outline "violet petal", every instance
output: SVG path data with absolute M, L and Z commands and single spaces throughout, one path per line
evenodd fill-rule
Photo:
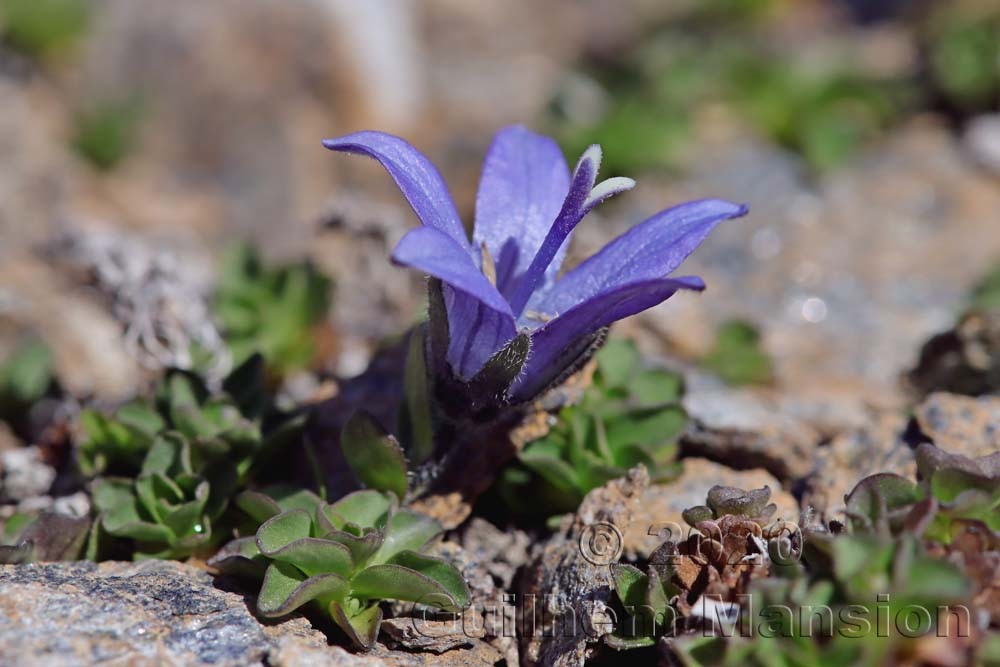
M 575 305 L 619 286 L 662 277 L 676 269 L 681 263 L 707 236 L 719 222 L 745 215 L 748 210 L 746 206 L 715 199 L 704 199 L 683 204 L 667 209 L 636 225 L 559 279 L 552 287 L 536 294 L 528 308 L 551 316 L 567 311 Z
M 571 308 L 533 332 L 531 353 L 522 375 L 513 386 L 512 395 L 515 400 L 527 400 L 543 389 L 548 377 L 543 373 L 548 367 L 556 365 L 564 351 L 571 348 L 574 341 L 614 322 L 652 307 L 672 296 L 678 289 L 701 290 L 706 286 L 699 277 L 686 277 L 645 280 L 615 287 Z
M 496 264 L 498 289 L 508 297 L 516 280 L 527 269 L 558 214 L 569 188 L 570 174 L 561 150 L 553 139 L 532 132 L 521 126 L 512 126 L 500 130 L 495 136 L 485 158 L 477 196 L 473 239 L 476 248 L 485 243 Z M 565 252 L 565 245 L 550 265 L 546 280 L 553 281 Z
M 363 131 L 341 137 L 323 140 L 323 145 L 330 150 L 366 155 L 380 162 L 396 183 L 423 224 L 442 231 L 471 252 L 467 236 L 445 182 L 436 168 L 423 154 L 403 139 L 389 134 L 373 131 Z
M 512 314 L 506 301 L 475 265 L 470 255 L 457 243 L 442 231 L 428 227 L 418 227 L 407 232 L 397 245 L 392 254 L 393 261 L 399 264 L 416 268 L 425 273 L 436 277 L 471 296 L 488 307 L 512 319 Z

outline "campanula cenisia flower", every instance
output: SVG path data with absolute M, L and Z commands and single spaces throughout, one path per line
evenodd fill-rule
M 618 177 L 596 182 L 602 152 L 596 144 L 586 150 L 571 173 L 555 141 L 515 125 L 498 131 L 486 156 L 477 195 L 473 233 L 470 242 L 443 179 L 431 162 L 405 140 L 381 132 L 365 131 L 322 142 L 331 150 L 368 155 L 381 163 L 399 187 L 423 225 L 405 234 L 391 255 L 396 263 L 418 269 L 443 281 L 449 333 L 447 361 L 458 378 L 468 380 L 520 333 L 530 334 L 530 352 L 507 394 L 512 401 L 530 399 L 561 371 L 568 348 L 612 323 L 657 305 L 681 289 L 702 290 L 705 283 L 696 276 L 668 277 L 720 221 L 745 215 L 748 207 L 716 199 L 697 200 L 666 209 L 639 223 L 561 277 L 559 271 L 574 227 L 599 203 L 636 185 L 633 179 Z

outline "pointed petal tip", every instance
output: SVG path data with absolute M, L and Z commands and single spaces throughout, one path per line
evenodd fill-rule
M 371 130 L 362 130 L 337 137 L 325 138 L 321 142 L 324 147 L 331 150 L 349 150 L 360 142 L 367 141 L 374 139 L 385 139 L 399 141 L 403 140 L 399 137 L 383 132 Z
M 589 161 L 593 163 L 593 172 L 595 176 L 599 171 L 602 160 L 603 154 L 601 146 L 598 144 L 592 144 L 584 151 L 579 160 L 576 169 L 577 172 L 585 162 Z

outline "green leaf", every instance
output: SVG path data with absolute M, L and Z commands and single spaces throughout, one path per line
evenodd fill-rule
M 283 616 L 313 600 L 322 597 L 342 597 L 348 591 L 348 583 L 344 578 L 336 574 L 324 574 L 308 578 L 291 564 L 275 561 L 268 566 L 257 602 L 257 610 L 263 617 L 271 618 Z
M 308 537 L 297 539 L 274 550 L 267 550 L 258 534 L 257 546 L 264 555 L 273 560 L 291 564 L 307 575 L 312 576 L 321 574 L 332 573 L 345 577 L 349 576 L 353 567 L 351 553 L 347 546 L 337 541 Z
M 635 567 L 627 564 L 613 563 L 611 569 L 616 592 L 621 602 L 626 608 L 631 607 L 635 610 L 646 602 L 649 579 L 642 571 Z
M 168 528 L 153 522 L 140 512 L 140 505 L 128 480 L 99 479 L 92 485 L 92 497 L 95 505 L 101 514 L 101 522 L 108 533 L 121 537 L 128 537 L 142 541 L 167 543 L 172 537 Z
M 0 28 L 4 41 L 15 49 L 36 58 L 45 58 L 59 53 L 74 44 L 86 31 L 90 14 L 90 5 L 84 0 L 5 0 L 0 6 Z
M 662 623 L 667 611 L 670 607 L 670 598 L 667 594 L 664 583 L 655 569 L 651 567 L 647 571 L 646 603 L 650 609 L 654 611 L 658 618 L 658 622 Z
M 579 490 L 582 485 L 577 470 L 561 459 L 542 455 L 537 455 L 525 449 L 519 458 L 525 466 L 563 494 L 569 494 L 575 497 L 579 494 Z
M 191 473 L 190 448 L 186 440 L 179 434 L 172 431 L 156 437 L 143 462 L 140 475 L 147 475 L 158 473 L 168 476 L 173 476 L 183 473 Z
M 0 404 L 9 403 L 28 405 L 41 399 L 52 383 L 53 373 L 52 368 L 53 362 L 48 346 L 38 338 L 30 338 L 19 345 L 0 367 Z
M 377 553 L 371 559 L 373 563 L 384 563 L 400 552 L 406 550 L 418 551 L 441 533 L 442 529 L 439 523 L 431 518 L 415 512 L 403 509 L 393 513 L 386 531 L 383 543 Z
M 401 420 L 403 427 L 400 432 L 407 434 L 404 438 L 411 460 L 416 464 L 424 463 L 434 452 L 434 428 L 431 401 L 430 381 L 426 360 L 427 331 L 426 327 L 417 327 L 411 332 L 404 376 L 405 404 Z
M 397 441 L 380 427 L 371 415 L 363 412 L 357 412 L 349 419 L 342 432 L 340 442 L 346 461 L 358 479 L 368 488 L 395 493 L 400 502 L 405 498 L 408 486 L 407 469 L 405 457 Z
M 279 514 L 285 509 L 301 508 L 311 512 L 321 501 L 316 496 L 316 503 L 307 509 L 294 504 L 284 507 L 274 498 L 268 490 L 259 491 L 245 490 L 237 495 L 234 499 L 234 504 L 256 522 L 262 523 Z M 288 492 L 283 488 L 281 492 Z M 306 493 L 312 492 L 302 491 Z
M 611 339 L 605 345 L 595 356 L 598 368 L 599 377 L 602 385 L 609 388 L 624 387 L 641 363 L 641 356 L 633 341 L 621 339 Z
M 934 606 L 957 603 L 967 600 L 972 591 L 972 584 L 957 567 L 949 562 L 928 557 L 919 557 L 909 565 L 903 594 L 907 600 L 919 604 Z
M 396 556 L 396 560 L 403 560 L 407 565 L 392 563 L 373 565 L 356 574 L 351 581 L 351 595 L 365 599 L 410 601 L 452 611 L 460 609 L 468 600 L 468 591 L 459 573 L 448 563 L 410 552 L 402 552 Z M 422 570 L 415 569 L 409 565 L 421 567 Z
M 715 345 L 706 357 L 702 359 L 702 366 L 715 373 L 726 383 L 735 385 L 768 383 L 773 375 L 771 361 L 761 347 L 760 336 L 755 326 L 748 322 L 737 320 L 732 320 L 722 324 L 718 330 Z
M 258 580 L 262 579 L 268 565 L 268 559 L 262 555 L 257 547 L 255 535 L 235 539 L 226 544 L 213 556 L 208 560 L 207 564 L 226 574 Z
M 321 505 L 317 512 L 325 518 L 328 525 L 327 530 L 343 530 L 345 521 L 354 523 L 360 526 L 380 527 L 385 525 L 388 520 L 390 512 L 396 507 L 395 496 L 371 489 L 352 492 L 330 505 Z
M 238 362 L 257 352 L 262 353 L 269 365 L 271 375 L 285 375 L 305 367 L 312 361 L 316 347 L 312 328 L 325 318 L 330 302 L 332 283 L 318 272 L 313 264 L 306 262 L 273 267 L 264 267 L 254 249 L 243 244 L 232 248 L 226 255 L 220 277 L 214 310 L 227 343 Z
M 665 408 L 648 408 L 633 410 L 616 417 L 604 419 L 609 445 L 613 450 L 625 445 L 653 446 L 662 445 L 670 442 L 678 436 L 687 423 L 687 414 L 679 407 L 669 407 Z
M 333 531 L 324 535 L 323 539 L 339 543 L 346 547 L 350 555 L 352 567 L 356 569 L 368 563 L 383 544 L 384 534 L 376 529 L 366 529 L 360 537 L 344 531 Z
M 382 611 L 377 603 L 371 604 L 349 615 L 341 604 L 336 601 L 332 601 L 329 606 L 330 615 L 337 624 L 354 643 L 364 649 L 369 649 L 373 647 L 377 638 L 382 618 Z
M 468 605 L 470 596 L 468 585 L 456 567 L 443 559 L 426 555 L 410 550 L 398 552 L 390 561 L 389 564 L 398 565 L 420 573 L 432 579 L 446 589 L 453 603 L 451 607 L 441 607 L 451 611 L 457 611 Z
M 887 473 L 883 473 L 870 476 L 860 481 L 846 497 L 847 512 L 854 526 L 859 518 L 863 522 L 857 527 L 884 530 L 898 526 L 905 520 L 905 511 L 919 500 L 916 484 L 898 475 Z
M 137 432 L 143 434 L 151 440 L 154 436 L 165 429 L 167 425 L 161 416 L 145 402 L 139 401 L 133 401 L 122 406 L 115 413 L 115 419 Z
M 193 499 L 168 508 L 161 522 L 177 536 L 181 538 L 192 535 L 199 535 L 203 533 L 207 519 L 204 513 L 209 493 L 209 486 L 207 482 L 201 482 L 196 488 Z
M 658 369 L 649 369 L 640 373 L 629 381 L 629 392 L 638 407 L 651 407 L 673 402 L 679 401 L 683 391 L 683 378 L 678 374 Z
M 82 473 L 89 477 L 111 471 L 122 474 L 134 474 L 139 470 L 144 456 L 152 443 L 153 435 L 145 430 L 151 423 L 137 418 L 140 410 L 128 411 L 126 406 L 119 410 L 127 415 L 127 420 L 110 418 L 91 410 L 83 410 L 80 415 L 80 425 L 85 436 L 78 449 L 77 459 Z
M 312 520 L 309 513 L 301 509 L 291 509 L 271 518 L 261 525 L 257 532 L 257 545 L 261 552 L 266 554 L 275 552 L 299 539 L 310 537 L 312 533 Z

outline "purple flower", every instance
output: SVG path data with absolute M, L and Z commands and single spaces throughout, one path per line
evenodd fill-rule
M 573 229 L 595 205 L 636 185 L 632 179 L 618 177 L 596 182 L 601 159 L 600 146 L 588 147 L 571 174 L 558 145 L 551 139 L 514 125 L 498 132 L 486 156 L 477 196 L 473 239 L 470 243 L 443 179 L 432 163 L 405 140 L 381 132 L 365 131 L 322 142 L 330 150 L 368 155 L 381 163 L 397 184 L 423 224 L 405 235 L 391 255 L 396 263 L 416 268 L 443 281 L 449 333 L 447 361 L 458 378 L 469 380 L 521 332 L 530 335 L 530 354 L 508 392 L 510 400 L 525 400 L 537 394 L 571 362 L 566 353 L 609 324 L 657 305 L 680 289 L 703 290 L 706 285 L 696 276 L 666 278 L 702 242 L 718 222 L 745 215 L 748 207 L 714 199 L 698 200 L 667 209 L 638 224 L 560 278 L 558 274 Z

